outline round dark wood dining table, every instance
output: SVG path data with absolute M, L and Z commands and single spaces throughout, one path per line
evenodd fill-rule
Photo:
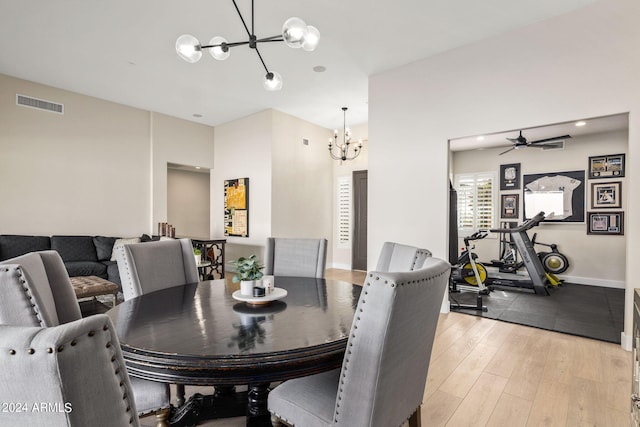
M 275 287 L 285 289 L 288 294 L 280 300 L 258 305 L 235 300 L 231 295 L 240 287 L 224 279 L 206 281 L 169 288 L 140 296 L 124 302 L 107 312 L 116 328 L 129 376 L 160 382 L 184 385 L 215 386 L 216 392 L 213 396 L 196 395 L 171 412 L 172 425 L 187 425 L 204 418 L 247 415 L 247 425 L 270 425 L 267 402 L 270 383 L 327 371 L 341 366 L 348 336 L 362 287 L 346 282 L 326 279 L 291 277 L 275 277 Z M 233 385 L 248 385 L 248 395 L 236 395 Z M 234 402 L 242 402 L 241 412 L 227 408 Z

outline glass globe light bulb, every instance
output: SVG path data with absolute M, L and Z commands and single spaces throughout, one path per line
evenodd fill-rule
M 302 47 L 305 38 L 308 32 L 308 28 L 306 24 L 302 19 L 296 17 L 292 17 L 287 19 L 283 25 L 282 32 L 282 36 L 286 44 L 290 47 L 294 48 L 298 48 Z
M 282 78 L 280 74 L 274 71 L 266 73 L 263 85 L 266 90 L 273 91 L 277 91 L 281 89 L 283 84 Z
M 215 47 L 209 48 L 209 52 L 214 59 L 218 60 L 226 60 L 230 55 L 230 50 L 228 46 L 217 46 Z M 209 45 L 220 45 L 228 43 L 226 39 L 219 36 L 215 36 L 210 40 Z
M 202 56 L 201 46 L 199 41 L 193 36 L 188 34 L 184 34 L 179 37 L 176 41 L 176 51 L 181 58 L 190 63 L 194 63 L 200 60 Z
M 307 34 L 304 38 L 303 42 L 302 47 L 305 51 L 311 51 L 315 50 L 319 43 L 320 36 L 320 32 L 316 27 L 312 26 L 307 26 Z

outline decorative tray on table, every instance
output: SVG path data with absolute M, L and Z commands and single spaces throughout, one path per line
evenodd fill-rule
M 244 302 L 248 304 L 257 305 L 267 304 L 273 301 L 276 301 L 283 298 L 287 296 L 287 291 L 284 289 L 275 287 L 272 292 L 263 296 L 257 297 L 246 295 L 241 294 L 241 291 L 239 290 L 233 292 L 232 297 L 236 300 Z

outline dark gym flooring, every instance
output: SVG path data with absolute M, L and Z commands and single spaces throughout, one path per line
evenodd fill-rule
M 483 296 L 483 303 L 487 308 L 487 312 L 466 309 L 457 311 L 456 304 L 470 304 L 475 306 L 477 293 L 470 291 L 450 294 L 451 309 L 455 311 L 529 326 L 616 343 L 621 343 L 621 333 L 624 329 L 624 290 L 609 288 L 565 283 L 556 288 L 549 288 L 550 296 L 535 295 L 531 290 L 504 287 L 496 288 L 487 296 Z

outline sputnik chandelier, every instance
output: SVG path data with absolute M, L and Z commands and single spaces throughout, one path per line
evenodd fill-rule
M 313 51 L 318 46 L 320 35 L 318 29 L 305 23 L 302 19 L 295 17 L 288 18 L 283 25 L 281 34 L 269 37 L 258 39 L 254 31 L 254 0 L 251 0 L 251 31 L 248 27 L 237 5 L 236 0 L 232 0 L 236 10 L 249 37 L 249 41 L 233 42 L 228 42 L 225 38 L 218 36 L 213 37 L 206 46 L 200 43 L 197 38 L 189 34 L 180 35 L 176 42 L 176 51 L 181 58 L 190 63 L 195 63 L 201 59 L 203 49 L 209 49 L 209 53 L 217 60 L 224 60 L 229 57 L 231 48 L 238 46 L 247 45 L 256 52 L 266 72 L 263 83 L 265 90 L 276 91 L 282 89 L 282 76 L 277 72 L 268 69 L 258 49 L 259 43 L 284 41 L 290 48 L 301 48 L 307 51 Z
M 358 143 L 353 146 L 353 153 L 349 155 L 349 149 L 351 145 L 351 132 L 346 126 L 346 115 L 347 107 L 342 107 L 343 113 L 343 140 L 342 144 L 338 144 L 338 131 L 334 129 L 334 137 L 329 139 L 328 147 L 331 158 L 335 160 L 346 161 L 355 159 L 360 154 L 362 146 L 362 141 L 358 141 Z M 338 151 L 334 153 L 334 147 L 338 149 Z

